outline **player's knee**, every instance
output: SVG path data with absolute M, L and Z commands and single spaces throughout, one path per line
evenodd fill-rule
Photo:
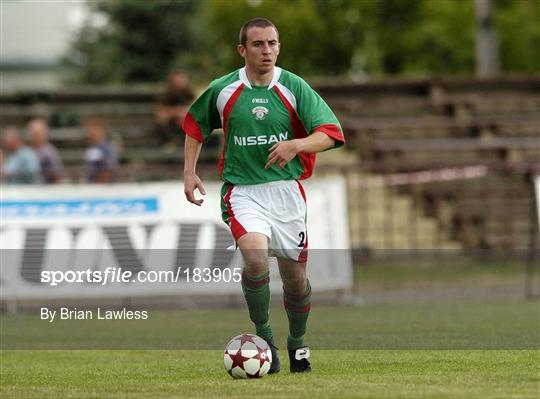
M 289 294 L 293 295 L 302 296 L 306 293 L 307 289 L 307 280 L 304 275 L 299 277 L 291 278 L 283 282 L 285 291 Z
M 248 277 L 254 278 L 259 276 L 268 271 L 268 260 L 261 257 L 255 256 L 251 257 L 245 257 L 244 262 L 245 260 L 245 272 Z

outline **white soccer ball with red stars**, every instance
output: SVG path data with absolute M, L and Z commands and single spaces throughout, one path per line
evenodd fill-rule
M 225 368 L 230 375 L 235 379 L 260 378 L 268 373 L 272 360 L 272 356 L 270 348 L 265 340 L 258 336 L 253 334 L 241 334 L 231 339 L 227 345 L 224 352 L 224 362 Z

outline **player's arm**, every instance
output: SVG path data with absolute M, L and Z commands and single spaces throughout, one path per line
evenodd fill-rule
M 265 169 L 269 168 L 274 164 L 281 168 L 282 168 L 299 153 L 315 153 L 327 150 L 335 146 L 334 140 L 325 133 L 320 131 L 316 131 L 305 138 L 283 141 L 275 144 L 269 149 L 270 153 Z
M 206 193 L 202 182 L 196 173 L 196 166 L 203 142 L 207 139 L 214 129 L 221 127 L 220 116 L 216 107 L 216 91 L 211 84 L 207 90 L 193 103 L 187 112 L 182 123 L 182 129 L 186 135 L 184 149 L 184 192 L 188 201 L 198 206 L 202 204 L 204 200 L 195 198 L 194 190 L 198 189 L 201 194 L 205 195 Z
M 297 113 L 308 135 L 306 138 L 280 142 L 271 147 L 268 161 L 265 167 L 267 169 L 274 164 L 282 168 L 299 153 L 316 153 L 341 146 L 345 142 L 341 127 L 333 112 L 320 96 L 304 81 L 297 77 L 295 83 L 291 86 L 297 101 Z
M 329 136 L 324 132 L 320 131 L 316 131 L 308 136 L 302 139 L 298 139 L 294 140 L 298 150 L 298 152 L 309 153 L 316 153 L 324 151 L 331 148 L 335 146 L 335 141 Z
M 204 199 L 196 199 L 194 191 L 198 189 L 201 194 L 205 195 L 206 193 L 202 182 L 196 173 L 196 164 L 202 147 L 202 143 L 195 139 L 187 135 L 185 136 L 184 156 L 184 192 L 187 200 L 195 205 L 200 206 L 204 201 Z

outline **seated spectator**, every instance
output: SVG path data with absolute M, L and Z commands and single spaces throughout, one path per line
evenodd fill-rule
M 91 183 L 106 183 L 115 181 L 115 174 L 118 167 L 118 159 L 116 151 L 110 142 L 106 137 L 106 133 L 104 125 L 102 121 L 98 119 L 88 119 L 84 125 L 88 141 L 90 145 L 87 149 L 85 155 L 86 177 L 87 181 Z
M 29 147 L 25 146 L 20 136 L 18 129 L 14 127 L 7 127 L 2 134 L 2 141 L 3 147 L 7 154 L 2 170 L 2 174 L 3 180 L 9 184 L 28 184 L 41 183 L 41 172 L 38 158 L 34 152 Z
M 164 92 L 159 95 L 155 110 L 155 118 L 158 133 L 163 144 L 171 144 L 178 143 L 184 136 L 181 130 L 181 126 L 187 112 L 189 106 L 194 99 L 194 93 L 189 87 L 189 82 L 187 74 L 183 71 L 179 70 L 175 70 L 170 73 L 168 77 L 167 86 Z
M 27 127 L 30 137 L 30 143 L 40 163 L 41 171 L 43 182 L 49 184 L 58 182 L 60 178 L 63 168 L 62 162 L 57 150 L 48 140 L 48 136 L 49 128 L 47 122 L 41 118 L 35 118 L 28 123 Z

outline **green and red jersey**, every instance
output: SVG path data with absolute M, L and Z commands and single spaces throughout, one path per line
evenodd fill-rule
M 316 154 L 300 153 L 283 168 L 272 165 L 267 171 L 264 167 L 268 160 L 269 148 L 280 141 L 302 138 L 316 131 L 324 132 L 335 141 L 337 147 L 344 143 L 344 137 L 340 124 L 332 111 L 324 101 L 303 79 L 288 71 L 275 67 L 272 82 L 264 87 L 252 85 L 249 81 L 244 67 L 212 82 L 207 89 L 191 106 L 182 126 L 185 133 L 200 142 L 205 142 L 214 129 L 223 128 L 224 134 L 224 143 L 219 168 L 220 175 L 223 181 L 237 185 L 257 184 L 280 180 L 304 179 L 311 176 L 315 164 Z

